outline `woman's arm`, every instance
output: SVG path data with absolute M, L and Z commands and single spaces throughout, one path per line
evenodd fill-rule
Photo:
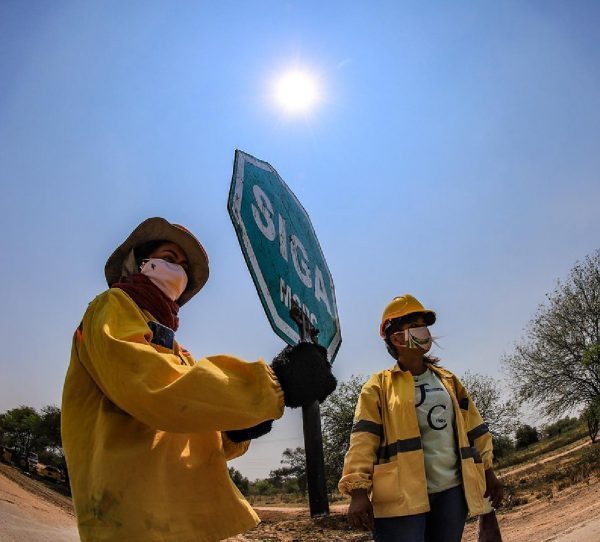
M 493 452 L 492 437 L 487 426 L 481 416 L 475 404 L 460 380 L 454 375 L 454 380 L 458 403 L 465 419 L 467 435 L 470 444 L 476 448 L 479 453 L 485 469 L 492 468 L 493 458 Z
M 283 413 L 284 400 L 282 390 L 271 369 L 263 362 L 248 363 L 230 356 L 219 356 L 201 359 L 194 366 L 182 365 L 178 357 L 166 349 L 159 351 L 151 344 L 152 334 L 141 311 L 122 290 L 108 290 L 93 301 L 84 317 L 81 334 L 75 345 L 82 363 L 97 385 L 112 402 L 133 417 L 151 427 L 165 431 L 181 433 L 248 428 L 266 420 L 278 419 Z
M 503 497 L 503 484 L 496 476 L 493 469 L 493 451 L 492 436 L 487 426 L 481 416 L 475 404 L 460 380 L 454 376 L 457 397 L 461 410 L 466 410 L 467 416 L 466 415 L 467 434 L 470 444 L 476 448 L 481 458 L 485 469 L 486 489 L 485 496 L 490 498 L 492 502 L 492 506 L 498 507 Z
M 377 460 L 377 454 L 380 446 L 383 430 L 379 401 L 380 393 L 379 378 L 375 374 L 363 387 L 355 410 L 354 421 L 350 438 L 350 446 L 345 458 L 342 478 L 338 485 L 341 494 L 350 494 L 354 488 L 371 490 L 373 466 Z
M 373 512 L 372 505 L 368 497 L 368 493 L 372 486 L 372 475 L 383 433 L 380 402 L 380 388 L 378 375 L 374 375 L 363 387 L 356 407 L 353 426 L 350 438 L 350 447 L 345 457 L 343 474 L 338 486 L 341 493 L 351 495 L 352 500 L 348 510 L 348 520 L 352 526 L 368 530 L 373 530 Z

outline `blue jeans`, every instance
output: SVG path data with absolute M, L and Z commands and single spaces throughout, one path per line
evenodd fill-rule
M 459 542 L 461 541 L 468 510 L 461 485 L 429 496 L 431 512 L 421 514 L 386 518 L 376 518 L 374 522 L 375 526 L 373 533 L 375 542 Z

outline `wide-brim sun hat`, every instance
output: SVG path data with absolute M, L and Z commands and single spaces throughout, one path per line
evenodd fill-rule
M 188 261 L 188 282 L 185 290 L 177 301 L 179 306 L 183 305 L 199 292 L 207 281 L 209 276 L 209 260 L 204 248 L 192 233 L 182 226 L 172 223 L 160 217 L 155 217 L 145 220 L 135 228 L 127 238 L 111 255 L 108 259 L 105 266 L 105 276 L 109 287 L 118 282 L 121 277 L 136 272 L 133 251 L 137 247 L 150 241 L 166 241 L 175 243 L 183 250 Z
M 380 336 L 385 338 L 385 332 L 390 322 L 395 319 L 404 317 L 410 314 L 422 314 L 425 320 L 426 325 L 433 325 L 436 320 L 436 312 L 426 309 L 415 297 L 410 294 L 403 294 L 405 295 L 395 297 L 385 308 L 382 315 L 380 326 Z

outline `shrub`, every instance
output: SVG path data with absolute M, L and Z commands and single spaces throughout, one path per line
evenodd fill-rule
M 515 446 L 513 441 L 510 437 L 502 435 L 504 436 L 493 437 L 493 442 L 494 458 L 499 459 L 504 458 L 511 454 L 515 450 Z
M 519 427 L 516 432 L 516 447 L 520 449 L 524 448 L 534 443 L 539 441 L 539 437 L 538 430 L 534 427 L 525 424 Z
M 544 431 L 545 435 L 549 438 L 565 433 L 577 426 L 579 422 L 577 418 L 571 418 L 567 417 L 545 426 Z

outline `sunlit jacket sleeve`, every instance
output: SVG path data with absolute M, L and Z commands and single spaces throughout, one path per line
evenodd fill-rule
M 383 431 L 380 400 L 380 383 L 378 375 L 373 375 L 362 388 L 355 411 L 354 420 L 350 440 L 349 449 L 345 457 L 343 472 L 338 487 L 342 494 L 349 494 L 355 489 L 371 489 L 372 481 L 373 466 L 377 463 L 377 456 Z
M 462 383 L 457 377 L 453 375 L 453 379 L 459 406 L 465 420 L 467 435 L 470 445 L 476 448 L 486 470 L 493 467 L 493 450 L 492 437 L 487 426 L 481 416 L 475 404 Z
M 187 364 L 171 350 L 152 344 L 152 332 L 143 313 L 122 290 L 110 289 L 92 302 L 85 315 L 82 326 L 82 340 L 77 347 L 87 349 L 89 355 L 80 357 L 85 367 L 97 385 L 113 403 L 136 419 L 153 428 L 176 433 L 190 433 L 214 430 L 220 431 L 247 428 L 267 420 L 280 418 L 283 412 L 283 393 L 271 369 L 262 361 L 248 363 L 231 356 L 216 356 L 201 359 L 191 366 Z

